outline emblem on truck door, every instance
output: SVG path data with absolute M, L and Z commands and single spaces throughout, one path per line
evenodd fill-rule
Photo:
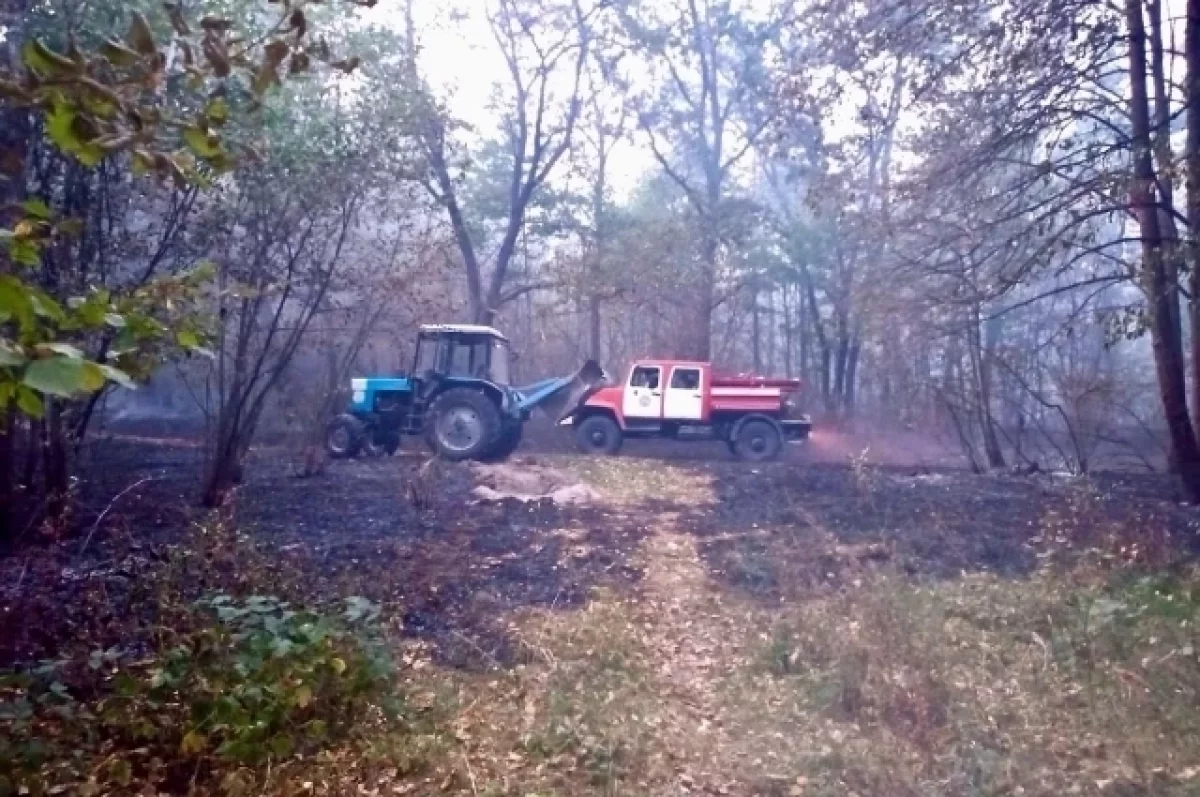
M 649 407 L 651 400 L 648 395 L 644 395 L 639 398 L 639 404 L 643 407 Z

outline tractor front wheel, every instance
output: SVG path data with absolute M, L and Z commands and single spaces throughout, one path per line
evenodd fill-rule
M 325 442 L 328 454 L 332 459 L 351 458 L 356 457 L 362 448 L 364 440 L 364 425 L 358 418 L 348 414 L 344 414 L 336 417 L 327 425 Z
M 594 415 L 582 421 L 576 429 L 576 438 L 579 449 L 585 453 L 596 454 L 615 455 L 621 447 L 623 440 L 622 431 L 614 419 L 605 415 Z
M 488 396 L 480 391 L 467 388 L 455 388 L 447 391 L 438 396 L 430 407 L 427 425 L 430 442 L 440 456 L 447 460 L 458 461 L 481 458 L 495 445 L 501 430 L 501 416 L 498 408 Z
M 758 462 L 774 459 L 779 456 L 784 444 L 779 428 L 774 424 L 766 420 L 748 420 L 737 429 L 732 448 L 738 458 L 749 461 Z

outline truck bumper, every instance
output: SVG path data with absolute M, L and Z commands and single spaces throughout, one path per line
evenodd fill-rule
M 811 419 L 807 416 L 802 416 L 796 419 L 782 420 L 780 423 L 783 429 L 786 439 L 790 442 L 802 442 L 808 439 L 812 426 Z

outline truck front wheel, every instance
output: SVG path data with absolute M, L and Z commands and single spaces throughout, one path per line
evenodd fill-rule
M 758 462 L 775 459 L 782 449 L 784 442 L 777 426 L 766 420 L 748 420 L 737 429 L 732 448 L 736 456 L 744 460 Z
M 496 442 L 501 430 L 501 419 L 499 411 L 494 402 L 483 392 L 466 388 L 457 388 L 446 391 L 436 398 L 429 410 L 427 426 L 430 441 L 440 456 L 451 461 L 458 461 L 481 458 Z
M 603 415 L 594 415 L 585 419 L 578 426 L 576 432 L 577 446 L 585 453 L 596 454 L 615 455 L 621 447 L 623 440 L 622 432 L 618 424 L 610 417 Z

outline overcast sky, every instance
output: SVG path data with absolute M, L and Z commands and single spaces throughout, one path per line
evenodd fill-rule
M 494 88 L 505 79 L 506 68 L 485 16 L 486 0 L 415 0 L 414 11 L 422 50 L 421 63 L 425 75 L 448 102 L 455 115 L 472 125 L 484 136 L 495 135 L 498 115 L 493 103 Z M 657 168 L 650 152 L 641 142 L 625 143 L 612 154 L 610 181 L 619 198 L 627 196 L 645 174 Z M 368 18 L 399 26 L 403 24 L 403 0 L 380 0 Z

